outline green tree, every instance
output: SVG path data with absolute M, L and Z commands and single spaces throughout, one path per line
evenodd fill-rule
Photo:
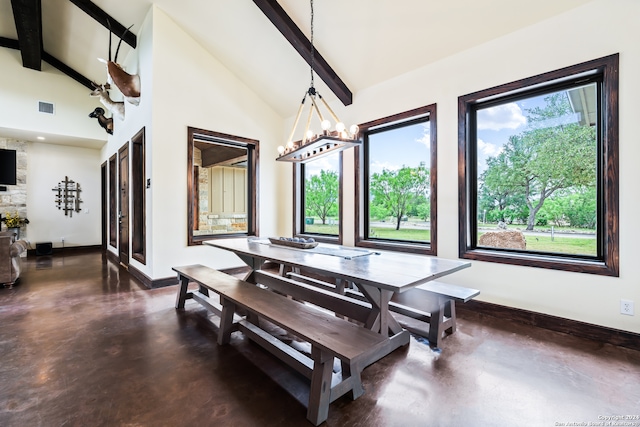
M 316 215 L 322 220 L 322 224 L 326 224 L 326 220 L 328 216 L 337 215 L 338 211 L 339 184 L 337 172 L 321 170 L 319 175 L 314 175 L 310 178 L 305 180 L 305 211 L 307 216 L 311 216 Z
M 419 167 L 413 168 L 404 166 L 400 169 L 396 171 L 392 171 L 385 169 L 380 173 L 374 173 L 371 178 L 370 186 L 370 190 L 372 197 L 371 205 L 384 207 L 396 220 L 396 230 L 399 230 L 402 218 L 410 209 L 410 204 L 421 197 L 425 197 L 429 189 L 429 184 L 430 178 L 429 171 L 422 163 Z
M 496 160 L 488 161 L 489 168 L 485 173 L 486 177 L 484 183 L 488 187 L 485 191 L 498 192 L 508 190 L 513 194 L 522 195 L 528 209 L 527 230 L 532 230 L 536 222 L 536 216 L 548 198 L 556 192 L 560 190 L 583 186 L 594 186 L 596 174 L 596 131 L 594 127 L 585 126 L 564 120 L 572 111 L 566 92 L 559 92 L 545 98 L 546 104 L 544 108 L 537 107 L 526 111 L 529 127 L 520 134 L 511 136 Z

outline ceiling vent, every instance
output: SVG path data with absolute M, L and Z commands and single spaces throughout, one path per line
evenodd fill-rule
M 49 102 L 39 101 L 38 106 L 39 112 L 47 114 L 54 114 L 54 104 Z

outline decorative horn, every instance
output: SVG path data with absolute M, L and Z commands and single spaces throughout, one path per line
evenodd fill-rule
M 125 33 L 124 31 L 122 35 L 120 38 L 115 55 L 114 62 L 117 63 L 117 60 L 120 47 L 124 37 L 129 30 L 133 25 L 133 23 L 130 27 L 126 28 Z

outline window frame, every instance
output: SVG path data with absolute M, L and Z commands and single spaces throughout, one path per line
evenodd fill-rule
M 200 245 L 203 241 L 223 238 L 247 236 L 259 236 L 258 220 L 259 216 L 258 203 L 259 149 L 259 141 L 247 138 L 192 127 L 188 127 L 187 150 L 188 160 L 187 167 L 187 226 L 188 246 Z M 248 156 L 247 179 L 248 190 L 247 211 L 247 233 L 229 233 L 194 235 L 193 230 L 195 223 L 194 218 L 197 208 L 194 204 L 194 192 L 197 191 L 198 184 L 194 176 L 194 161 L 193 156 L 195 139 L 220 144 L 227 144 L 234 146 L 246 147 Z
M 305 170 L 305 163 L 293 163 L 293 207 L 294 211 L 293 218 L 293 237 L 313 238 L 319 242 L 336 244 L 341 245 L 343 242 L 343 207 L 344 203 L 343 194 L 343 152 L 338 152 L 338 180 L 339 190 L 338 201 L 339 205 L 338 216 L 338 236 L 315 233 L 304 233 L 305 212 L 304 205 L 305 196 L 304 191 L 305 187 L 304 182 Z
M 132 230 L 131 234 L 132 240 L 132 258 L 142 264 L 146 264 L 146 188 L 145 184 L 146 178 L 146 158 L 145 135 L 145 126 L 131 138 L 132 164 L 133 164 L 131 181 L 132 187 L 132 204 L 131 209 L 132 223 L 131 221 Z
M 354 229 L 356 234 L 354 239 L 356 247 L 414 253 L 433 256 L 437 255 L 437 103 L 421 107 L 372 121 L 360 125 L 360 136 L 362 144 L 355 148 L 355 194 L 356 206 L 355 219 L 356 223 Z M 364 197 L 370 193 L 367 179 L 369 175 L 368 154 L 368 135 L 373 132 L 377 133 L 386 129 L 391 130 L 405 125 L 422 121 L 426 117 L 430 127 L 430 207 L 430 243 L 424 243 L 396 240 L 373 239 L 369 238 L 366 231 L 369 227 L 368 204 Z
M 458 100 L 458 137 L 459 231 L 459 257 L 465 259 L 619 277 L 619 230 L 618 121 L 618 70 L 619 54 L 609 56 L 589 61 L 462 96 Z M 598 215 L 597 229 L 599 254 L 595 257 L 566 254 L 539 253 L 477 246 L 477 138 L 474 113 L 479 105 L 542 91 L 552 90 L 556 87 L 567 88 L 570 83 L 581 84 L 581 78 L 592 78 L 597 75 L 601 80 L 598 89 L 600 112 L 599 116 L 597 173 Z

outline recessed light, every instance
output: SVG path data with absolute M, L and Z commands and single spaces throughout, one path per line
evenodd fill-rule
M 40 140 L 45 140 L 45 137 L 41 136 L 37 136 L 37 139 Z

